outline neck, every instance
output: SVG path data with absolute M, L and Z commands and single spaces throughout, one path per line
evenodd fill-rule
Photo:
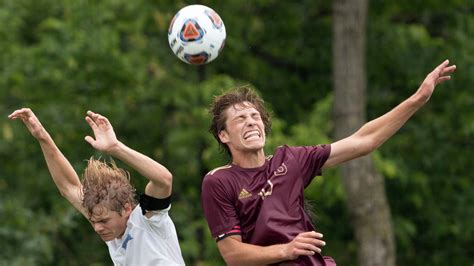
M 232 163 L 240 167 L 245 168 L 255 168 L 264 165 L 265 161 L 265 157 L 263 149 L 262 149 L 258 151 L 246 152 L 233 152 L 232 155 Z

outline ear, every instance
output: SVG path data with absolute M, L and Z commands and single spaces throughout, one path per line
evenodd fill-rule
M 225 129 L 218 132 L 220 133 L 218 134 L 219 138 L 222 143 L 226 143 L 229 142 L 229 138 L 228 134 Z
M 131 213 L 133 209 L 132 210 L 132 205 L 129 203 L 125 203 L 124 207 L 122 211 L 122 215 L 126 217 L 130 216 Z

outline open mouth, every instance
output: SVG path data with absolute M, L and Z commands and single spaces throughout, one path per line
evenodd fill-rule
M 257 130 L 251 130 L 253 131 L 249 131 L 245 133 L 244 134 L 243 136 L 244 140 L 254 139 L 257 138 L 257 139 L 260 138 L 260 132 Z

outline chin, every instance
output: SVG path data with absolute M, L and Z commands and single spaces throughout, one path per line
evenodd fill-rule
M 265 142 L 266 141 L 262 140 L 256 143 L 254 143 L 248 146 L 248 148 L 255 150 L 259 150 L 264 148 Z
M 253 152 L 258 152 L 264 149 L 262 148 L 265 146 L 261 145 L 252 145 L 254 146 L 249 146 L 248 145 L 247 150 Z
M 103 241 L 108 242 L 106 241 L 110 241 L 114 239 L 115 239 L 115 237 L 111 235 L 108 235 L 104 236 L 100 236 Z

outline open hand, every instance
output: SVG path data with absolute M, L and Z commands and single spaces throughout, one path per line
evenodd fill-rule
M 106 117 L 88 110 L 85 119 L 92 129 L 94 134 L 95 138 L 86 135 L 85 139 L 92 147 L 100 151 L 110 153 L 119 143 L 117 139 L 114 131 L 112 126 Z
M 17 119 L 21 119 L 26 126 L 30 132 L 36 139 L 41 140 L 46 138 L 49 136 L 45 129 L 43 127 L 39 120 L 30 108 L 24 108 L 16 110 L 8 116 L 8 118 L 13 120 Z
M 439 65 L 431 72 L 427 75 L 417 92 L 418 95 L 423 103 L 427 102 L 431 96 L 436 86 L 441 83 L 451 79 L 450 74 L 456 70 L 456 65 L 449 66 L 449 60 L 445 60 L 444 62 Z

